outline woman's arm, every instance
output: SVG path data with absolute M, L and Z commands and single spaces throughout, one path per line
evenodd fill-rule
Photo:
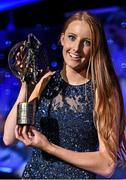
M 36 130 L 32 127 L 30 127 L 31 129 L 28 133 L 26 128 L 25 126 L 22 130 L 18 125 L 15 130 L 16 138 L 23 142 L 26 146 L 33 146 L 38 148 L 60 159 L 77 167 L 83 169 L 93 172 L 102 176 L 109 177 L 110 178 L 114 171 L 116 166 L 116 162 L 111 158 L 110 154 L 109 154 L 104 142 L 100 135 L 98 127 L 97 128 L 98 137 L 99 141 L 99 148 L 97 151 L 91 152 L 80 152 L 69 150 L 49 142 L 47 138 L 41 133 Z M 114 135 L 118 145 L 118 129 L 116 121 L 116 119 L 114 123 L 113 122 L 113 127 L 111 131 L 112 135 L 113 137 Z M 117 156 L 117 152 L 115 152 L 116 154 Z
M 111 177 L 115 169 L 116 165 L 116 164 L 111 158 L 107 151 L 103 142 L 99 135 L 100 146 L 99 150 L 94 152 L 76 152 L 69 150 L 66 149 L 53 144 L 52 143 L 50 147 L 48 147 L 48 153 L 57 157 L 69 163 L 82 169 L 84 169 L 95 173 L 105 177 Z
M 5 144 L 6 145 L 10 145 L 14 143 L 16 139 L 15 138 L 15 128 L 16 124 L 17 110 L 17 106 L 19 103 L 24 101 L 25 99 L 26 87 L 26 83 L 24 83 L 26 82 L 22 83 L 20 91 L 16 101 L 8 115 L 5 122 L 4 129 L 3 140 Z
M 54 144 L 50 143 L 46 137 L 41 133 L 36 130 L 32 127 L 29 128 L 31 128 L 29 132 L 28 133 L 26 125 L 22 130 L 19 126 L 18 126 L 17 125 L 15 130 L 16 138 L 23 142 L 26 146 L 33 146 L 38 148 L 60 159 L 77 167 L 83 169 L 93 172 L 102 176 L 109 177 L 113 174 L 114 170 L 115 170 L 116 164 L 111 158 L 100 136 L 98 132 L 99 142 L 100 146 L 98 151 L 90 152 L 78 152 L 66 149 Z
M 63 148 L 53 144 L 50 145 L 50 147 L 46 146 L 48 147 L 47 152 L 63 160 L 80 168 L 93 172 L 102 176 L 109 177 L 113 174 L 114 171 L 116 166 L 116 162 L 114 162 L 110 156 L 110 155 L 108 152 L 104 142 L 101 137 L 100 134 L 98 125 L 97 124 L 97 129 L 99 144 L 99 150 L 94 152 L 76 152 L 69 150 Z M 118 130 L 118 126 L 117 119 L 119 119 L 119 107 L 116 119 L 117 118 L 113 124 L 113 127 L 111 131 L 111 136 L 114 136 L 117 144 L 118 144 L 119 137 Z M 96 104 L 98 103 L 98 99 L 97 92 L 96 90 Z M 43 149 L 42 144 L 41 145 L 41 149 Z M 117 150 L 115 153 L 116 153 L 117 156 Z M 118 97 L 117 100 L 118 102 Z M 119 102 L 118 103 L 119 105 Z
M 22 85 L 17 99 L 15 103 L 7 117 L 5 122 L 4 129 L 3 140 L 5 144 L 5 145 L 9 145 L 14 144 L 16 139 L 15 134 L 15 130 L 17 114 L 17 106 L 20 102 L 24 102 L 25 101 L 26 85 L 25 83 L 22 83 Z M 43 90 L 47 84 L 51 77 L 55 72 L 52 72 L 50 71 L 44 75 L 37 84 L 34 89 L 29 98 L 28 102 L 29 102 L 33 101 L 32 102 L 37 99 L 39 98 L 40 94 Z

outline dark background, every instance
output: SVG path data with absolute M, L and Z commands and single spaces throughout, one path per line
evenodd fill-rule
M 31 152 L 31 148 L 25 148 L 23 144 L 19 142 L 14 145 L 10 147 L 5 146 L 2 139 L 3 135 L 3 131 L 5 119 L 14 103 L 18 94 L 20 86 L 20 81 L 14 75 L 11 71 L 9 67 L 8 60 L 8 54 L 13 46 L 18 42 L 26 40 L 29 33 L 33 33 L 43 44 L 46 50 L 50 67 L 52 69 L 57 69 L 61 67 L 61 58 L 59 53 L 60 49 L 58 42 L 60 34 L 63 24 L 67 17 L 77 11 L 89 11 L 95 14 L 100 19 L 103 24 L 105 31 L 109 48 L 112 56 L 113 64 L 115 68 L 121 86 L 124 99 L 125 107 L 126 109 L 126 40 L 126 1 L 102 0 L 103 1 L 90 0 L 34 0 L 34 2 L 29 0 L 1 0 L 0 3 L 0 125 L 0 178 L 2 179 L 7 178 L 11 179 L 16 178 L 20 178 L 22 172 L 25 164 L 28 159 Z M 117 167 L 116 171 L 110 179 L 126 179 L 126 168 Z M 103 178 L 98 176 L 97 178 Z

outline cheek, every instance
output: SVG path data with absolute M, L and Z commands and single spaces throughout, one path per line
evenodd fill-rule
M 62 45 L 65 50 L 70 49 L 71 48 L 71 44 L 65 37 L 62 42 Z
M 90 47 L 85 47 L 83 50 L 83 51 L 86 57 L 87 55 L 89 58 L 90 54 Z
M 65 41 L 64 42 L 63 48 L 64 47 L 66 49 L 68 49 L 70 47 L 70 43 L 69 43 Z

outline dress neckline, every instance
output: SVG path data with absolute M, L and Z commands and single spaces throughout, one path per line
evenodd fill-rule
M 76 85 L 72 84 L 71 84 L 65 80 L 64 79 L 61 74 L 61 71 L 59 71 L 59 75 L 62 81 L 69 86 L 74 87 L 81 87 L 86 85 L 90 83 L 91 81 L 91 79 L 90 79 L 84 83 Z

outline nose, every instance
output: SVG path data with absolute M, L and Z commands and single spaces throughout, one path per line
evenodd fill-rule
M 74 42 L 73 46 L 73 50 L 76 52 L 80 51 L 81 49 L 81 43 L 79 41 L 75 41 L 77 42 Z

